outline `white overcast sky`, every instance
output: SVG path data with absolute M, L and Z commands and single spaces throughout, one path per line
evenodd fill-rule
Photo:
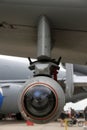
M 84 109 L 87 105 L 87 99 L 83 99 L 85 100 L 82 100 L 76 103 L 68 103 L 65 105 L 64 110 L 69 110 L 67 109 L 72 108 L 76 110 L 84 110 Z M 5 58 L 3 59 L 15 60 L 13 59 L 23 62 L 24 61 L 28 62 L 28 59 L 27 58 L 15 57 L 10 56 L 0 55 L 0 59 L 3 58 L 1 59 Z M 62 67 L 61 69 L 63 69 Z M 35 59 L 34 58 L 34 60 L 35 60 Z

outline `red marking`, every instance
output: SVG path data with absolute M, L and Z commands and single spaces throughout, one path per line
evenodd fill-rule
M 54 80 L 57 81 L 57 72 L 58 74 L 57 70 L 59 69 L 55 68 L 53 72 Z
M 28 120 L 27 119 L 26 124 L 29 126 L 33 126 L 34 124 L 34 123 Z

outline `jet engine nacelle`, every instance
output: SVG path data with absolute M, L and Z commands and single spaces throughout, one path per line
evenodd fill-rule
M 20 111 L 22 115 L 26 120 L 30 120 L 36 123 L 46 123 L 53 120 L 57 119 L 57 118 L 60 114 L 65 104 L 65 96 L 63 91 L 61 87 L 56 81 L 51 78 L 42 76 L 37 76 L 39 77 L 35 77 L 27 81 L 24 86 L 21 90 L 20 92 L 19 103 L 18 101 Z

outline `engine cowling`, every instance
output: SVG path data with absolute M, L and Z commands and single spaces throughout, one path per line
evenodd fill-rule
M 55 81 L 51 78 L 42 76 L 37 76 L 39 77 L 35 77 L 30 80 L 27 81 L 22 89 L 21 88 L 19 100 L 18 102 L 19 106 L 19 109 L 21 113 L 25 120 L 30 120 L 36 123 L 46 123 L 53 120 L 57 119 L 57 118 L 60 114 L 62 110 L 64 105 L 65 105 L 65 96 L 63 91 L 60 85 Z

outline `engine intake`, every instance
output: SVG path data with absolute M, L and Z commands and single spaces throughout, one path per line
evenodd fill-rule
M 57 82 L 52 79 L 48 77 L 40 76 L 33 78 L 26 83 L 21 91 L 19 101 L 19 108 L 21 113 L 26 120 L 30 120 L 37 123 L 46 123 L 57 118 L 60 114 L 63 107 L 65 103 L 65 98 L 64 93 L 61 87 Z

